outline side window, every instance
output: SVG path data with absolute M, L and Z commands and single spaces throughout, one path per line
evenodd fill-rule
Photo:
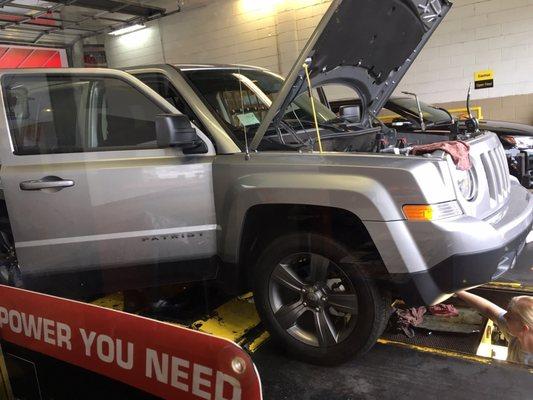
M 191 108 L 169 80 L 167 77 L 159 73 L 144 73 L 142 74 L 134 74 L 134 76 L 140 80 L 164 98 L 182 113 L 188 116 L 191 121 L 197 126 L 201 127 L 201 123 Z M 205 132 L 205 128 L 201 130 Z
M 96 142 L 91 146 L 99 148 L 106 147 L 156 147 L 155 117 L 165 111 L 156 105 L 146 96 L 128 84 L 118 79 L 105 79 L 95 83 L 95 98 L 98 103 L 95 108 L 98 113 L 98 123 L 96 127 Z
M 120 79 L 109 77 L 93 77 L 46 75 L 13 75 L 4 78 L 2 82 L 6 110 L 16 155 L 66 153 L 105 150 L 117 150 L 131 148 L 156 148 L 155 116 L 166 112 L 138 90 Z

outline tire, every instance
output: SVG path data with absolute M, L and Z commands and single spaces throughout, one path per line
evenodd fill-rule
M 313 233 L 296 233 L 282 236 L 272 241 L 266 246 L 258 260 L 253 276 L 254 296 L 257 311 L 271 336 L 297 358 L 310 363 L 331 365 L 338 364 L 365 353 L 374 345 L 386 326 L 390 315 L 390 298 L 386 292 L 381 291 L 373 280 L 365 276 L 362 265 L 365 261 L 361 254 L 328 237 Z

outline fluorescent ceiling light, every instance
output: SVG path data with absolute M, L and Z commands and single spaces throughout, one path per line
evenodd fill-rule
M 132 25 L 109 32 L 110 35 L 117 36 L 129 33 L 140 30 L 146 28 L 146 26 L 142 24 L 136 24 Z

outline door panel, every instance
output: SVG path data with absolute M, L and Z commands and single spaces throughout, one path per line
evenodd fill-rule
M 21 270 L 26 274 L 74 271 L 98 268 L 206 259 L 216 254 L 216 222 L 213 199 L 212 176 L 213 146 L 209 143 L 209 154 L 184 156 L 178 149 L 158 149 L 146 139 L 150 136 L 151 117 L 144 116 L 141 124 L 136 121 L 147 109 L 139 109 L 145 100 L 136 100 L 133 92 L 121 101 L 130 101 L 133 105 L 122 104 L 118 112 L 105 106 L 105 101 L 94 107 L 94 88 L 86 98 L 78 98 L 76 106 L 79 110 L 69 109 L 69 116 L 52 108 L 53 118 L 43 121 L 35 116 L 43 114 L 34 103 L 30 105 L 31 124 L 24 124 L 40 134 L 48 128 L 48 140 L 17 149 L 36 149 L 44 154 L 13 155 L 4 153 L 1 177 Z M 139 82 L 123 73 L 115 72 L 111 78 L 122 79 L 149 100 L 161 114 L 177 111 Z M 21 182 L 44 180 L 71 181 L 75 184 L 40 190 L 21 190 Z M 126 122 L 127 132 L 137 136 L 128 136 L 116 121 L 106 117 L 117 113 L 121 115 L 120 124 Z M 75 74 L 75 85 L 84 85 L 85 78 Z M 105 90 L 107 102 L 113 102 L 109 91 L 114 87 L 108 85 Z M 56 136 L 69 145 L 63 151 Z M 130 141 L 120 150 L 122 135 Z M 76 125 L 77 131 L 72 134 L 64 129 Z M 89 81 L 98 83 L 99 75 L 94 73 Z M 9 117 L 20 119 L 20 113 Z M 76 114 L 76 120 L 72 122 L 72 114 Z M 14 151 L 18 144 L 14 138 Z
M 179 160 L 175 157 L 164 157 L 147 161 L 142 159 L 99 161 L 27 167 L 3 167 L 2 178 L 20 264 L 27 273 L 78 268 L 140 264 L 209 257 L 216 253 L 214 246 L 216 229 L 211 182 L 211 159 L 202 156 L 200 160 Z M 57 192 L 33 191 L 23 191 L 19 189 L 20 182 L 38 179 L 51 174 L 74 181 L 74 186 Z

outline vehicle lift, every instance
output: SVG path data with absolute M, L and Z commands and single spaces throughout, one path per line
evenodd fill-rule
M 399 346 L 417 351 L 429 352 L 447 357 L 453 357 L 487 364 L 497 360 L 506 360 L 507 347 L 492 321 L 480 316 L 477 328 L 460 316 L 456 318 L 450 318 L 448 325 L 447 333 L 442 334 L 437 331 L 426 330 L 425 334 L 418 334 L 416 338 L 410 339 L 403 335 L 385 333 L 378 341 L 381 345 Z M 186 327 L 206 333 L 226 338 L 238 344 L 250 354 L 255 353 L 269 338 L 269 334 L 265 331 L 255 310 L 252 292 L 230 299 L 211 311 L 195 319 L 188 316 L 182 319 L 169 315 L 160 315 L 156 317 L 165 319 Z M 533 287 L 516 283 L 493 282 L 476 289 L 477 293 L 500 304 L 504 307 L 511 298 L 515 296 L 533 294 Z M 131 312 L 126 305 L 128 294 L 116 293 L 96 300 L 92 304 L 119 310 Z M 460 341 L 463 346 L 455 346 L 458 336 L 452 333 L 467 333 L 469 328 L 478 333 L 469 335 L 467 350 L 464 345 L 465 340 Z M 463 306 L 462 310 L 466 310 L 473 314 L 473 310 L 469 310 Z

